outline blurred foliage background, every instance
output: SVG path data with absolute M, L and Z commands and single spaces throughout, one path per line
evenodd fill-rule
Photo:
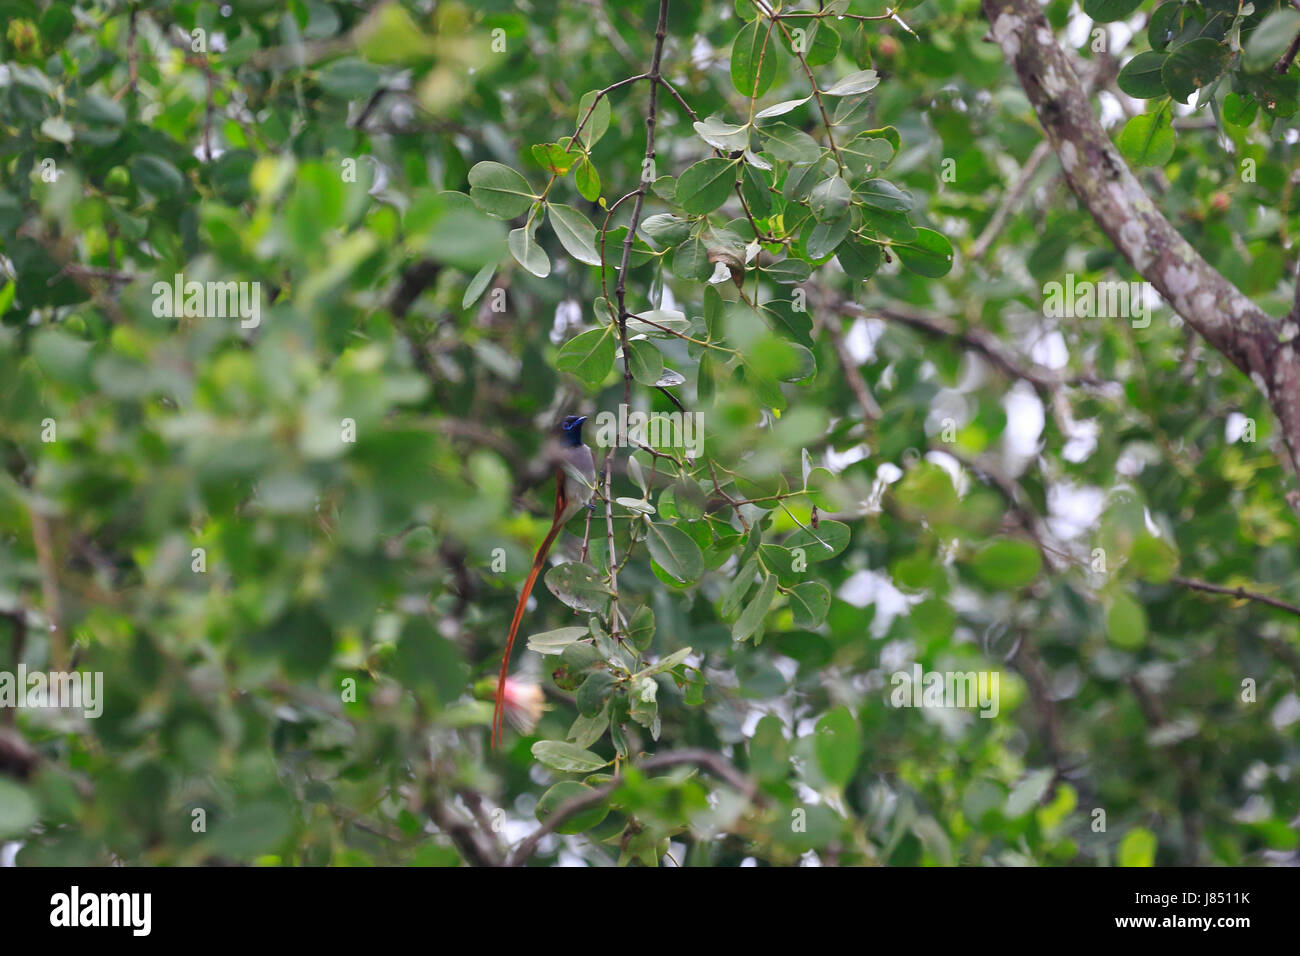
M 783 5 L 775 30 L 766 5 L 672 0 L 667 11 L 654 160 L 624 281 L 630 335 L 626 381 L 615 286 L 646 153 L 647 79 L 583 97 L 652 70 L 658 4 L 626 2 L 0 2 L 0 669 L 102 671 L 104 711 L 0 710 L 0 838 L 19 865 L 136 863 L 393 864 L 1251 864 L 1296 861 L 1300 732 L 1297 528 L 1266 402 L 1157 301 L 1151 321 L 1044 314 L 1045 282 L 1138 280 L 1074 200 L 974 0 Z M 1278 3 L 1118 2 L 1089 11 L 1055 0 L 1047 11 L 1114 135 L 1148 111 L 1129 155 L 1158 206 L 1208 260 L 1275 315 L 1291 307 L 1295 85 L 1249 37 Z M 520 632 L 505 749 L 489 751 L 490 698 L 511 611 L 554 500 L 544 438 L 564 414 L 615 412 L 627 389 L 634 409 L 702 414 L 704 454 L 614 450 L 610 505 L 571 522 Z M 1114 77 L 1134 55 L 1207 39 L 1225 51 L 1217 81 L 1188 105 L 1123 95 Z M 1000 711 L 891 707 L 892 676 L 912 669 L 998 672 Z M 257 283 L 258 316 L 170 315 L 154 289 L 183 281 Z M 1196 588 L 1197 582 L 1275 597 L 1283 607 Z M 524 840 L 568 800 L 558 832 Z

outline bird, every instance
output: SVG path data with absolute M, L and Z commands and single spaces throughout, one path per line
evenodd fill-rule
M 558 447 L 551 448 L 556 462 L 556 493 L 552 525 L 537 551 L 515 608 L 505 648 L 496 692 L 492 734 L 492 749 L 499 745 L 502 735 L 502 719 L 509 662 L 511 653 L 528 599 L 549 551 L 564 525 L 584 507 L 595 509 L 592 500 L 596 484 L 595 464 L 591 449 L 582 442 L 582 428 L 587 416 L 567 415 L 557 427 Z

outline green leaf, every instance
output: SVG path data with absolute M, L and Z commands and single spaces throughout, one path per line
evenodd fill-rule
M 1083 6 L 1085 14 L 1095 21 L 1102 22 L 1110 22 L 1126 18 L 1139 6 L 1142 0 L 1084 0 Z
M 774 599 L 778 583 L 777 576 L 773 574 L 766 574 L 758 591 L 739 616 L 732 628 L 732 637 L 734 641 L 742 641 L 752 636 L 761 625 Z
M 549 220 L 553 230 L 564 248 L 578 261 L 592 265 L 602 265 L 596 247 L 596 230 L 586 217 L 578 210 L 570 206 L 558 204 L 548 204 Z
M 356 31 L 356 47 L 365 59 L 373 63 L 399 65 L 418 63 L 431 57 L 435 50 L 434 39 L 425 34 L 402 5 L 394 2 L 387 2 L 374 8 Z
M 748 148 L 749 140 L 749 125 L 736 125 L 726 123 L 714 115 L 705 120 L 693 123 L 693 128 L 709 146 L 729 152 Z
M 809 135 L 784 123 L 778 123 L 761 129 L 765 150 L 778 160 L 804 165 L 816 162 L 822 156 L 822 147 Z
M 574 721 L 567 735 L 567 739 L 582 748 L 588 747 L 602 737 L 609 726 L 609 708 L 606 708 L 594 717 L 586 717 L 579 715 Z
M 1163 166 L 1172 158 L 1175 144 L 1175 136 L 1167 109 L 1161 108 L 1155 113 L 1140 114 L 1129 119 L 1122 130 L 1118 140 L 1119 147 L 1126 160 L 1136 166 Z
M 94 93 L 86 93 L 79 99 L 77 104 L 79 117 L 83 122 L 93 125 L 122 126 L 126 120 L 126 111 L 124 106 L 116 100 Z
M 529 649 L 543 655 L 560 655 L 568 645 L 584 638 L 588 633 L 588 627 L 565 627 L 532 635 L 528 638 L 527 645 Z
M 953 263 L 953 251 L 949 240 L 941 234 L 933 230 L 917 227 L 915 239 L 904 243 L 895 243 L 891 246 L 897 254 L 902 265 L 910 271 L 923 276 L 934 278 L 942 277 L 950 271 Z
M 797 284 L 805 281 L 811 276 L 811 268 L 808 263 L 803 260 L 791 257 L 772 263 L 761 263 L 759 267 L 763 274 L 775 282 L 786 284 Z
M 615 338 L 611 331 L 612 326 L 582 332 L 568 341 L 560 348 L 556 361 L 557 370 L 575 375 L 590 389 L 597 389 L 612 369 L 616 352 Z
M 683 531 L 672 525 L 653 521 L 649 526 L 646 541 L 648 549 L 655 563 L 672 577 L 684 583 L 690 583 L 698 579 L 704 570 L 703 555 L 695 541 Z
M 1124 650 L 1134 650 L 1145 644 L 1147 631 L 1147 617 L 1144 608 L 1125 592 L 1117 591 L 1112 595 L 1110 605 L 1106 615 L 1106 625 L 1107 635 L 1111 643 Z
M 18 838 L 24 836 L 27 832 L 38 820 L 38 806 L 26 788 L 4 776 L 0 776 L 0 839 Z
M 641 222 L 638 229 L 638 234 L 662 247 L 674 247 L 687 240 L 690 234 L 691 223 L 667 213 L 663 213 L 648 217 Z
M 585 160 L 585 155 L 580 148 L 570 144 L 567 136 L 560 142 L 532 145 L 532 154 L 542 168 L 557 176 L 563 176 L 572 170 L 575 165 Z
M 1158 7 L 1152 14 L 1149 21 L 1147 34 L 1149 43 L 1153 50 L 1163 51 L 1179 31 L 1180 19 L 1183 9 L 1182 0 L 1174 0 Z
M 780 718 L 770 714 L 760 719 L 749 742 L 750 768 L 759 781 L 770 782 L 783 780 L 789 774 L 791 749 Z
M 536 241 L 537 220 L 533 223 L 510 231 L 508 238 L 508 248 L 517 262 L 531 273 L 541 278 L 549 276 L 551 267 L 549 257 Z
M 543 740 L 532 744 L 531 753 L 540 763 L 556 771 L 574 773 L 588 773 L 604 767 L 610 762 L 587 750 L 567 742 Z
M 806 559 L 810 564 L 831 559 L 844 551 L 850 541 L 851 535 L 849 526 L 845 523 L 833 520 L 822 520 L 817 529 L 797 529 L 782 545 L 788 549 L 801 548 L 806 552 Z
M 354 99 L 370 96 L 381 84 L 381 75 L 373 65 L 357 57 L 344 57 L 329 64 L 318 74 L 318 82 L 326 92 L 343 99 Z
M 637 649 L 643 652 L 649 649 L 655 632 L 655 616 L 653 610 L 647 605 L 642 605 L 632 616 L 627 626 L 627 635 Z
M 1223 73 L 1231 56 L 1228 47 L 1208 37 L 1200 37 L 1171 51 L 1163 63 L 1161 74 L 1164 87 L 1175 100 L 1185 103 L 1190 95 L 1197 89 L 1207 85 Z
M 1135 827 L 1127 832 L 1120 843 L 1117 856 L 1120 867 L 1152 867 L 1154 863 L 1157 846 L 1157 837 L 1152 831 L 1144 827 Z
M 677 278 L 688 281 L 707 281 L 713 273 L 713 266 L 708 257 L 709 251 L 703 239 L 696 237 L 681 243 L 674 252 L 672 260 L 672 272 Z
M 1258 112 L 1258 105 L 1254 99 L 1247 94 L 1240 94 L 1233 92 L 1226 95 L 1223 105 L 1223 120 L 1230 125 L 1241 127 L 1249 126 L 1254 120 Z
M 575 185 L 580 195 L 585 199 L 592 202 L 597 201 L 600 195 L 601 183 L 599 175 L 595 168 L 585 157 L 577 166 L 575 174 Z
M 1165 95 L 1165 89 L 1161 73 L 1166 58 L 1165 54 L 1153 51 L 1146 51 L 1137 55 L 1125 65 L 1116 78 L 1117 85 L 1125 93 L 1138 99 L 1148 99 Z
M 664 366 L 662 355 L 658 348 L 649 341 L 637 340 L 628 343 L 628 353 L 629 367 L 634 380 L 643 385 L 653 387 L 662 375 Z
M 1251 34 L 1245 45 L 1243 58 L 1246 69 L 1255 72 L 1261 72 L 1271 68 L 1279 61 L 1291 42 L 1300 30 L 1300 12 L 1284 4 L 1282 9 L 1270 13 Z
M 598 669 L 589 674 L 576 693 L 575 700 L 579 712 L 582 716 L 593 717 L 600 713 L 616 684 L 616 679 L 608 670 Z
M 510 219 L 525 213 L 537 198 L 527 180 L 514 169 L 497 162 L 485 161 L 477 164 L 469 171 L 470 196 L 478 207 L 495 218 Z
M 72 126 L 61 116 L 56 117 L 48 117 L 41 123 L 40 130 L 43 136 L 60 143 L 71 144 L 75 138 L 75 132 Z
M 637 681 L 671 670 L 688 658 L 692 652 L 692 648 L 688 646 L 677 650 L 661 658 L 657 661 L 634 675 L 633 680 Z
M 466 309 L 473 305 L 487 288 L 497 269 L 497 263 L 490 263 L 481 268 L 469 283 L 462 298 L 462 308 Z
M 846 144 L 840 147 L 841 158 L 854 180 L 862 179 L 873 173 L 881 172 L 892 160 L 895 150 L 888 140 L 881 137 L 875 137 L 864 133 L 859 135 Z
M 643 334 L 660 337 L 671 337 L 671 333 L 663 330 L 668 329 L 677 332 L 683 332 L 691 326 L 684 314 L 675 310 L 657 309 L 645 311 L 636 316 L 629 317 L 627 321 L 627 330 L 629 334 Z
M 784 115 L 792 111 L 809 100 L 811 95 L 799 99 L 787 100 L 773 105 L 757 112 L 754 117 L 755 121 Z
M 1050 786 L 1055 774 L 1051 768 L 1045 768 L 1028 774 L 1021 782 L 1017 784 L 1008 796 L 1003 813 L 1010 819 L 1016 819 L 1027 814 L 1037 807 Z
M 815 186 L 810 195 L 810 206 L 815 217 L 821 221 L 834 221 L 847 215 L 851 198 L 851 193 L 848 185 L 840 176 L 832 176 Z
M 854 189 L 854 194 L 861 202 L 876 208 L 892 212 L 906 212 L 911 208 L 912 202 L 911 196 L 887 181 L 879 178 L 868 180 Z
M 848 216 L 843 216 L 828 222 L 817 222 L 809 233 L 805 247 L 808 256 L 814 259 L 821 259 L 832 254 L 846 238 L 852 225 Z
M 982 582 L 991 587 L 1005 589 L 1016 589 L 1024 586 L 1036 579 L 1042 568 L 1042 557 L 1037 547 L 1027 541 L 1011 538 L 1000 538 L 986 543 L 974 556 L 971 563 L 973 572 Z
M 873 89 L 879 84 L 879 77 L 875 70 L 868 69 L 851 73 L 840 80 L 829 88 L 822 91 L 823 96 L 846 96 L 864 93 Z
M 185 183 L 183 176 L 175 166 L 161 157 L 151 154 L 137 154 L 131 158 L 128 164 L 133 179 L 139 186 L 160 199 L 170 198 L 180 193 Z
M 593 109 L 592 104 L 600 91 L 594 90 L 585 94 L 579 102 L 578 115 L 578 122 L 582 122 L 583 118 L 587 118 L 578 140 L 588 150 L 601 139 L 610 126 L 611 110 L 609 96 L 602 96 Z M 589 117 L 588 110 L 592 110 Z
M 779 45 L 770 36 L 774 26 L 765 20 L 755 20 L 740 31 L 733 44 L 730 65 L 730 73 L 735 89 L 747 98 L 756 98 L 763 95 L 770 87 L 776 75 L 776 50 Z
M 801 627 L 816 627 L 825 620 L 829 610 L 831 595 L 829 589 L 819 582 L 811 581 L 799 584 L 788 594 L 793 611 L 795 624 Z
M 862 742 L 857 722 L 849 710 L 841 706 L 824 714 L 818 721 L 814 733 L 814 750 L 819 768 L 826 779 L 836 786 L 843 787 L 851 780 L 861 756 Z
M 743 561 L 739 569 L 731 579 L 719 605 L 719 615 L 725 619 L 732 616 L 754 583 L 755 572 L 758 568 L 758 560 L 756 556 Z
M 869 279 L 879 268 L 883 261 L 882 251 L 876 244 L 851 236 L 836 249 L 836 258 L 844 272 L 852 278 L 860 280 Z
M 539 800 L 534 813 L 538 821 L 544 823 L 563 805 L 571 800 L 592 795 L 596 792 L 594 788 L 577 781 L 565 780 L 548 789 Z M 553 832 L 563 834 L 579 834 L 596 826 L 604 820 L 610 809 L 608 801 L 602 800 L 591 807 L 575 814 L 557 826 Z
M 737 179 L 736 162 L 721 158 L 710 158 L 692 165 L 678 179 L 676 189 L 676 201 L 689 215 L 700 215 L 708 213 L 722 205 L 731 194 Z
M 588 565 L 572 562 L 551 567 L 545 576 L 546 586 L 554 596 L 570 607 L 578 610 L 602 613 L 611 592 L 599 574 Z
M 1135 541 L 1129 556 L 1129 564 L 1140 579 L 1159 584 L 1167 582 L 1179 565 L 1178 551 L 1167 541 L 1144 532 Z

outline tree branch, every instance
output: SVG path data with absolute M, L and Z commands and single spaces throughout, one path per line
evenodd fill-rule
M 669 0 L 660 0 L 651 66 L 647 76 L 650 82 L 649 104 L 646 118 L 647 138 L 643 167 L 640 173 L 627 234 L 624 239 L 619 274 L 615 289 L 619 333 L 624 362 L 624 404 L 629 406 L 632 379 L 626 329 L 627 318 L 631 316 L 626 307 L 626 278 L 630 265 L 631 254 L 641 216 L 645 196 L 650 184 L 649 171 L 653 169 L 656 156 L 655 140 L 658 94 L 661 83 L 660 70 L 665 41 Z
M 993 37 L 1016 73 L 1061 164 L 1070 187 L 1101 228 L 1134 267 L 1198 333 L 1249 377 L 1268 399 L 1281 424 L 1292 464 L 1300 471 L 1300 361 L 1291 342 L 1283 342 L 1278 324 L 1210 265 L 1157 210 L 1099 124 L 1087 96 L 1036 0 L 981 0 Z M 1294 510 L 1300 515 L 1300 494 L 1287 495 Z
M 1300 606 L 1257 592 L 1248 590 L 1239 586 L 1235 587 L 1219 585 L 1201 580 L 1175 576 L 1170 579 L 1172 583 L 1194 590 L 1221 595 L 1231 596 L 1241 600 L 1249 600 L 1259 602 L 1300 617 Z

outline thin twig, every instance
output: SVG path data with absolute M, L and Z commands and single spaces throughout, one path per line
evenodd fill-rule
M 614 450 L 612 445 L 606 455 L 604 466 L 604 490 L 608 547 L 607 564 L 609 571 L 610 589 L 612 593 L 610 635 L 617 636 L 619 627 L 618 605 L 619 601 L 614 533 L 612 509 L 612 495 L 611 466 Z
M 1234 597 L 1241 600 L 1249 600 L 1259 602 L 1300 617 L 1300 606 L 1270 596 L 1259 592 L 1248 590 L 1239 586 L 1235 587 L 1219 585 L 1197 579 L 1175 576 L 1170 578 L 1171 582 L 1180 586 L 1203 592 Z

